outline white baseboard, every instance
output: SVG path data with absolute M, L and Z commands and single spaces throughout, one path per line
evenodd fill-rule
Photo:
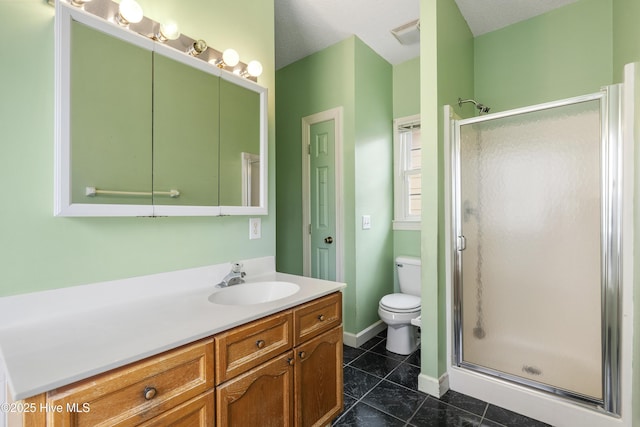
M 363 344 L 368 341 L 386 328 L 386 324 L 381 320 L 368 327 L 362 331 L 356 334 L 345 332 L 343 334 L 343 341 L 345 345 L 356 348 L 360 347 Z
M 421 373 L 418 377 L 418 389 L 423 392 L 438 398 L 442 397 L 449 389 L 449 378 L 447 373 L 444 373 L 440 378 L 436 378 L 425 375 Z

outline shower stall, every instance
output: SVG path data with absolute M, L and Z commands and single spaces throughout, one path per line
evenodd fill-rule
M 619 312 L 621 255 L 621 197 L 620 180 L 622 153 L 619 138 L 619 86 L 610 86 L 597 93 L 519 109 L 453 121 L 450 171 L 451 181 L 452 354 L 453 365 L 478 375 L 488 376 L 614 415 L 619 414 L 620 396 Z

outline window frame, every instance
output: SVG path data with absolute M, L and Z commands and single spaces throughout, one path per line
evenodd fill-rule
M 394 211 L 393 230 L 421 230 L 421 217 L 408 215 L 409 191 L 409 185 L 406 179 L 407 174 L 422 173 L 421 167 L 417 173 L 415 169 L 408 172 L 407 165 L 409 158 L 409 151 L 403 142 L 401 135 L 400 128 L 407 125 L 416 124 L 420 127 L 420 122 L 421 116 L 419 114 L 410 116 L 394 119 L 393 123 L 394 129 L 394 135 L 393 139 L 394 149 Z

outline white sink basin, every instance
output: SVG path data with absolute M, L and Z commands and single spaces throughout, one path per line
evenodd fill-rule
M 208 299 L 211 303 L 225 305 L 251 305 L 269 302 L 287 297 L 294 294 L 300 290 L 299 286 L 293 283 L 280 281 L 268 281 L 264 282 L 256 282 L 240 284 L 224 288 L 210 295 Z

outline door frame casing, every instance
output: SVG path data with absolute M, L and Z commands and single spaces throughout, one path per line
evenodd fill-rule
M 310 154 L 309 150 L 311 134 L 311 126 L 317 123 L 334 120 L 335 160 L 335 199 L 336 216 L 335 220 L 336 226 L 335 233 L 336 257 L 335 261 L 336 271 L 336 281 L 344 282 L 344 237 L 343 170 L 343 107 L 338 107 L 311 115 L 302 118 L 302 212 L 303 216 L 302 225 L 303 259 L 303 276 L 311 277 L 311 236 L 309 232 L 311 221 L 310 172 Z

